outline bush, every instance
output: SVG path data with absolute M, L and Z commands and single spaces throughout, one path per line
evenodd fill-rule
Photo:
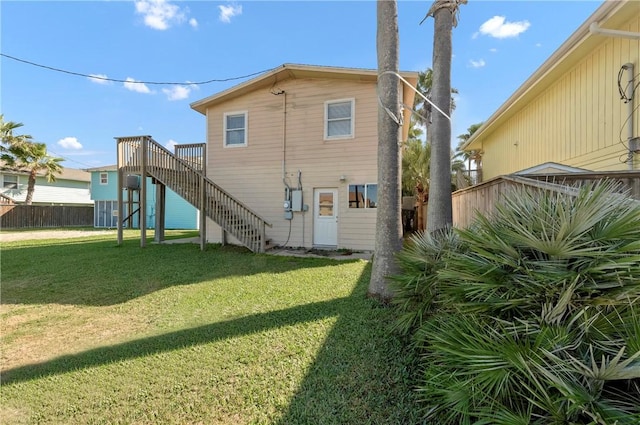
M 425 234 L 414 237 L 398 257 L 402 272 L 393 278 L 394 304 L 399 313 L 396 328 L 411 338 L 412 345 L 420 352 L 422 368 L 418 388 L 422 395 L 424 419 L 440 424 L 640 424 L 640 312 L 637 303 L 640 298 L 640 203 L 614 193 L 613 183 L 583 186 L 574 196 L 531 189 L 515 190 L 489 217 L 479 216 L 470 229 L 449 231 L 434 237 Z

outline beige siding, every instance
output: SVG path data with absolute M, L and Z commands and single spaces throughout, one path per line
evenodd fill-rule
M 527 104 L 481 139 L 484 152 L 483 165 L 483 176 L 485 180 L 551 161 L 595 171 L 627 170 L 626 149 L 619 139 L 627 140 L 627 128 L 628 106 L 620 100 L 617 84 L 618 72 L 623 64 L 630 62 L 635 65 L 634 75 L 640 73 L 640 41 L 622 38 L 602 37 L 602 42 L 543 90 Z M 624 31 L 640 32 L 640 14 L 632 17 L 617 29 Z M 635 137 L 639 135 L 640 121 L 640 97 L 636 91 L 634 102 Z M 635 169 L 640 169 L 640 155 L 635 155 Z
M 289 236 L 287 245 L 311 247 L 313 243 L 313 188 L 336 188 L 339 192 L 338 231 L 338 247 L 362 250 L 374 250 L 375 210 L 348 209 L 348 184 L 376 183 L 377 177 L 377 101 L 374 83 L 339 80 L 305 79 L 291 79 L 274 83 L 273 91 L 284 90 L 285 94 L 273 95 L 268 88 L 255 91 L 207 109 L 208 176 L 272 224 L 267 230 L 267 236 L 275 245 L 284 244 Z M 324 141 L 324 107 L 326 100 L 355 99 L 355 138 Z M 223 114 L 235 111 L 248 111 L 248 147 L 223 148 Z M 304 201 L 309 207 L 309 212 L 294 212 L 294 220 L 284 220 L 283 203 L 284 199 L 283 160 L 287 161 L 285 178 L 290 187 L 297 188 L 299 170 Z M 220 229 L 209 222 L 207 236 L 210 242 L 220 241 Z M 346 182 L 340 182 L 340 175 L 346 176 Z M 286 98 L 286 125 L 284 110 Z

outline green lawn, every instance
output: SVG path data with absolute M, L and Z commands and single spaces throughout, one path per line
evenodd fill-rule
M 416 424 L 415 395 L 409 384 L 410 359 L 398 340 L 387 332 L 394 311 L 380 307 L 365 297 L 371 267 L 368 262 L 256 255 L 239 248 L 210 246 L 203 253 L 193 244 L 139 246 L 138 233 L 128 232 L 123 246 L 117 246 L 113 236 L 93 236 L 83 239 L 3 243 L 1 255 L 1 360 L 0 423 L 119 424 Z

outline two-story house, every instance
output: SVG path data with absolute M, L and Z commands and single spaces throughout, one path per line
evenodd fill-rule
M 285 64 L 255 78 L 191 104 L 192 108 L 206 117 L 207 141 L 207 177 L 260 216 L 271 225 L 265 230 L 272 245 L 295 247 L 325 247 L 374 250 L 377 197 L 377 122 L 379 105 L 376 70 Z M 208 221 L 206 238 L 208 242 L 222 242 L 226 233 L 214 221 Z M 414 90 L 399 84 L 404 105 L 413 106 Z M 410 110 L 405 108 L 401 139 L 407 140 Z M 418 73 L 403 71 L 402 76 L 415 87 Z

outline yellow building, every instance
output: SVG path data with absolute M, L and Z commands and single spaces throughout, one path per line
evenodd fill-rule
M 636 0 L 617 1 L 605 1 L 571 36 L 483 125 L 469 140 L 462 149 L 481 154 L 482 181 L 528 169 L 538 171 L 545 169 L 563 172 L 575 169 L 595 171 L 640 170 L 640 86 L 640 2 Z

